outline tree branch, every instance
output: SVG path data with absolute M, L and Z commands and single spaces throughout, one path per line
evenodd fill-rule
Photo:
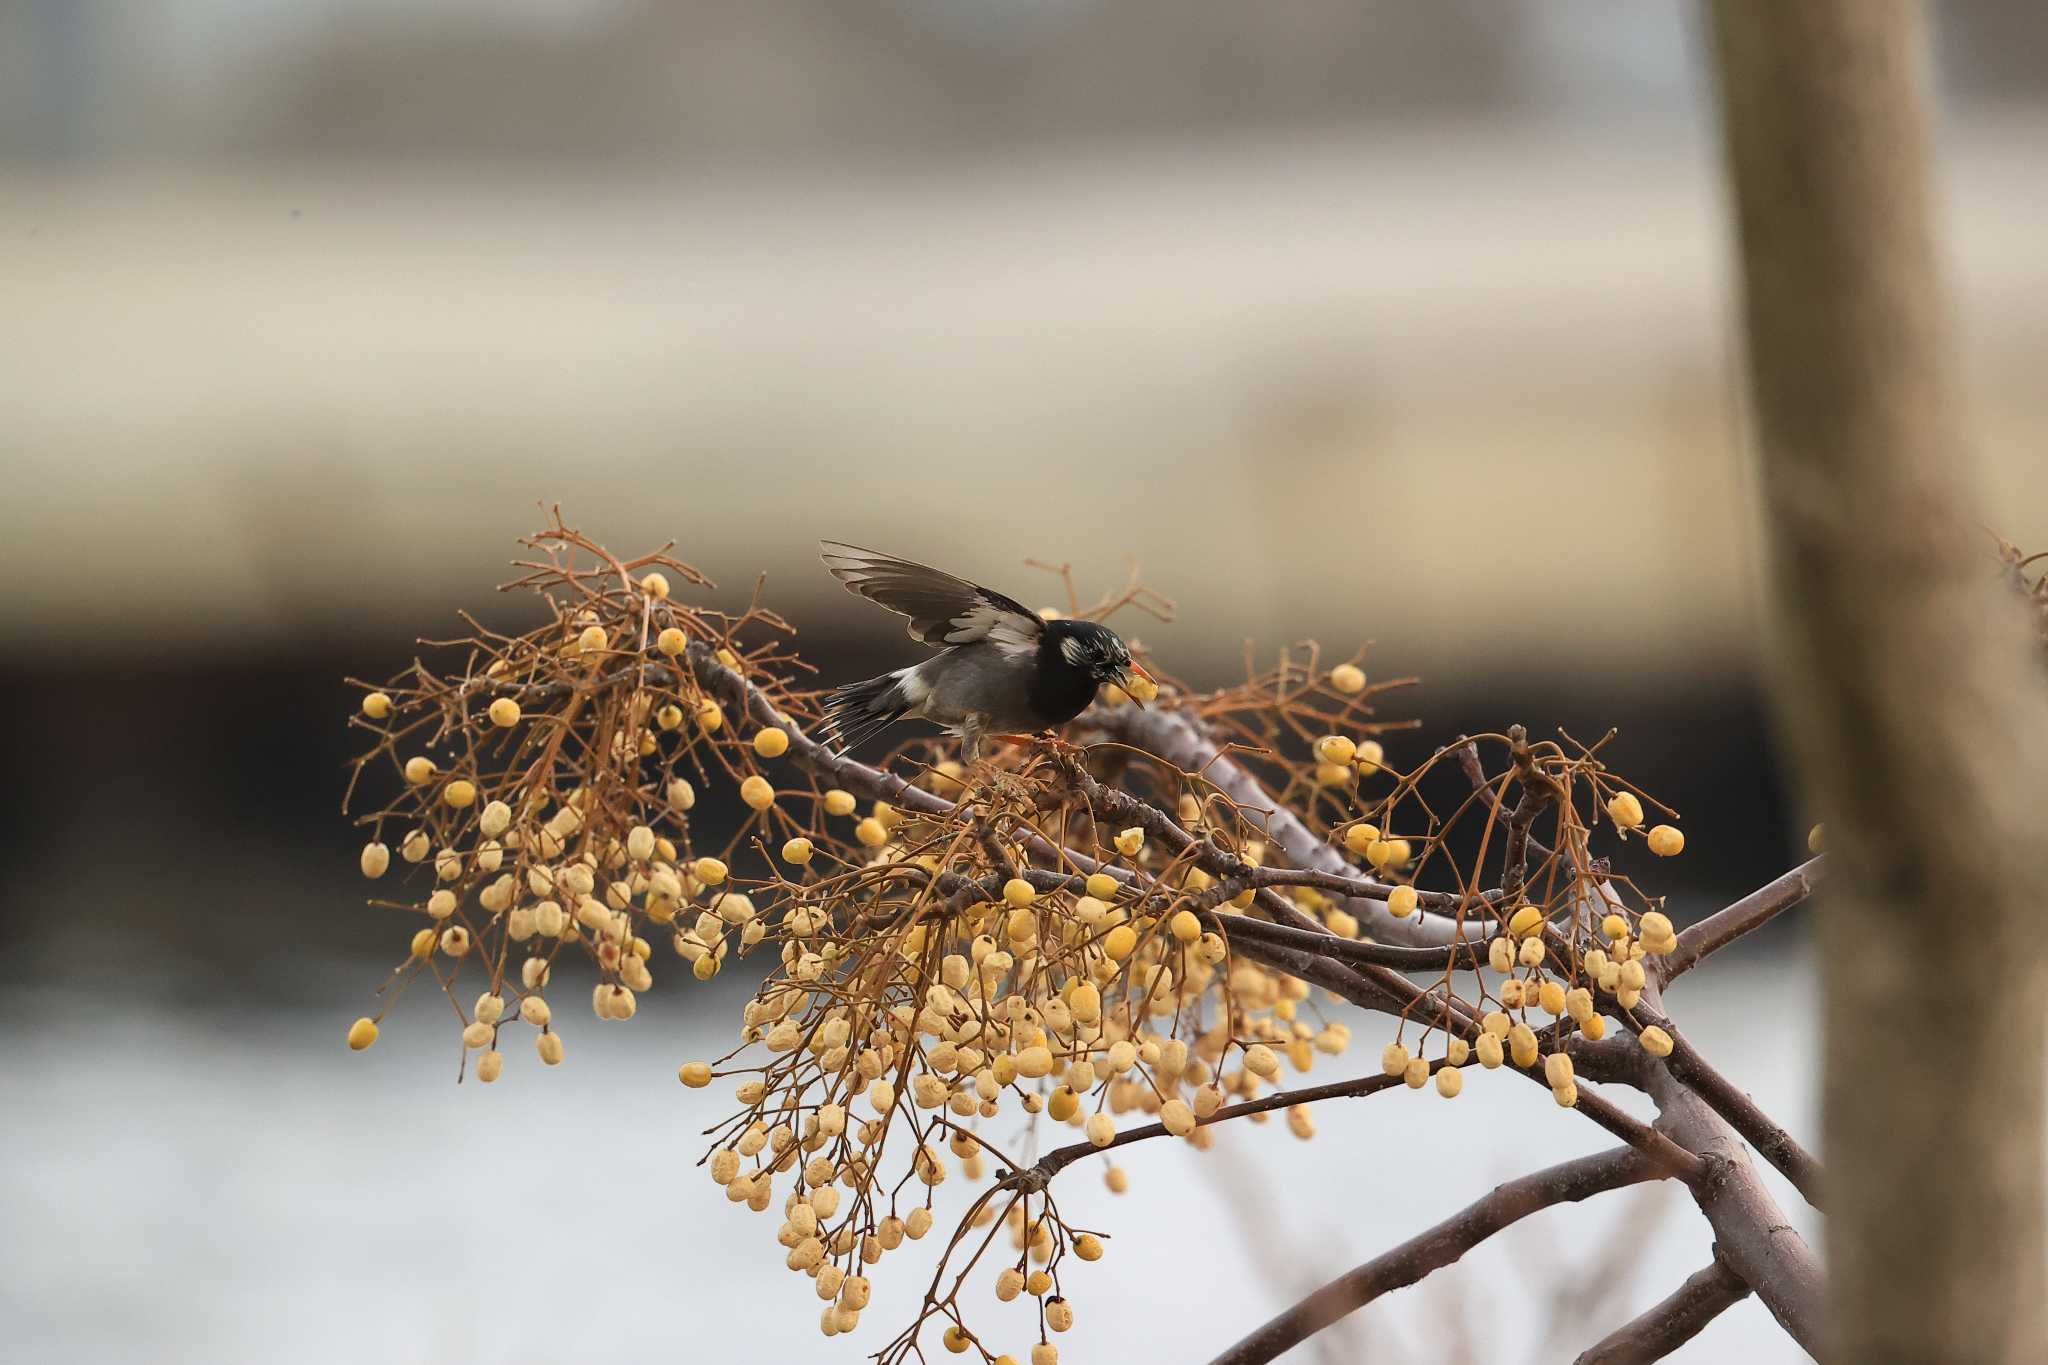
M 1752 1288 L 1717 1255 L 1710 1264 L 1688 1278 L 1675 1292 L 1577 1356 L 1574 1365 L 1644 1365 L 1665 1358 L 1703 1330 L 1716 1316 L 1748 1296 Z
M 1261 1326 L 1215 1358 L 1211 1365 L 1252 1365 L 1271 1360 L 1379 1296 L 1414 1283 L 1461 1258 L 1471 1248 L 1520 1219 L 1560 1203 L 1579 1201 L 1600 1193 L 1664 1176 L 1659 1164 L 1632 1148 L 1625 1147 L 1565 1162 L 1500 1185 L 1457 1214 L 1328 1283 Z
M 1814 890 L 1827 864 L 1824 854 L 1804 863 L 1677 934 L 1677 949 L 1663 958 L 1659 966 L 1662 981 L 1667 984 L 1715 952 L 1756 929 L 1804 901 Z

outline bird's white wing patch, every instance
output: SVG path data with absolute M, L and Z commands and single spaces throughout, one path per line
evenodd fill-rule
M 991 601 L 981 600 L 948 621 L 943 640 L 945 644 L 956 645 L 985 641 L 1005 653 L 1020 654 L 1033 652 L 1037 649 L 1040 626 L 1035 616 L 1019 619 L 1017 613 L 1003 608 Z M 918 634 L 913 626 L 912 635 Z

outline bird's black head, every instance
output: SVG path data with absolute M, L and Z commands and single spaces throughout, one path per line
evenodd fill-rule
M 1047 622 L 1044 645 L 1048 651 L 1055 652 L 1066 665 L 1085 675 L 1093 686 L 1108 683 L 1127 687 L 1132 677 L 1133 665 L 1128 647 L 1113 629 L 1093 621 L 1062 619 Z

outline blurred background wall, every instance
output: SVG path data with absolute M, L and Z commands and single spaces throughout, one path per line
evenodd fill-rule
M 1672 874 L 1686 913 L 1779 871 L 1796 840 L 1764 719 L 1719 159 L 1696 10 L 1670 0 L 1180 2 L 1119 0 L 0 0 L 0 694 L 7 698 L 0 966 L 16 1021 L 60 1039 L 43 1060 L 67 1076 L 108 1039 L 50 1030 L 105 991 L 149 1004 L 136 1029 L 197 1027 L 227 1066 L 244 1023 L 338 1034 L 404 929 L 362 909 L 340 800 L 348 674 L 385 676 L 465 607 L 491 614 L 513 539 L 551 504 L 625 552 L 672 539 L 737 602 L 759 574 L 830 677 L 908 657 L 894 626 L 836 591 L 814 562 L 819 535 L 876 544 L 1051 601 L 1025 556 L 1071 561 L 1090 584 L 1120 580 L 1131 560 L 1182 606 L 1178 622 L 1141 632 L 1169 667 L 1201 682 L 1234 674 L 1245 642 L 1374 640 L 1373 671 L 1425 679 L 1392 707 L 1425 723 L 1413 746 L 1514 721 L 1589 737 L 1622 725 L 1613 760 L 1687 814 L 1693 852 Z M 1935 4 L 1949 231 L 1976 424 L 2007 538 L 2048 547 L 2048 390 L 2038 371 L 2048 327 L 2048 8 L 2026 0 Z M 61 1162 L 68 1124 L 11 1143 Z M 192 1359 L 235 1354 L 200 1331 Z M 11 1186 L 18 1219 L 50 1214 Z

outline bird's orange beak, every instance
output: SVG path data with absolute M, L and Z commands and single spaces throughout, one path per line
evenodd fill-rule
M 1145 706 L 1145 702 L 1130 685 L 1130 678 L 1134 675 L 1148 684 L 1147 690 L 1155 694 L 1157 690 L 1157 681 L 1144 667 L 1133 659 L 1126 670 L 1120 685 L 1132 702 L 1142 710 Z

